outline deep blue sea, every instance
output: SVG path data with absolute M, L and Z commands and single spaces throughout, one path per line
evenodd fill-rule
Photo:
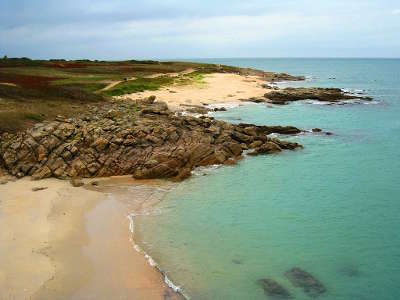
M 206 176 L 197 175 L 178 185 L 158 206 L 161 215 L 141 217 L 136 226 L 145 250 L 166 270 L 168 277 L 183 288 L 184 293 L 192 299 L 269 299 L 257 281 L 262 278 L 274 279 L 290 290 L 296 300 L 310 299 L 300 288 L 296 288 L 284 275 L 287 270 L 296 266 L 308 271 L 325 284 L 327 291 L 320 299 L 361 300 L 400 300 L 400 60 L 392 59 L 211 59 L 198 61 L 250 67 L 266 70 L 307 76 L 308 81 L 283 85 L 337 87 L 353 90 L 362 90 L 376 100 L 370 104 L 326 105 L 298 102 L 286 106 L 246 105 L 216 114 L 218 118 L 230 121 L 272 125 L 292 125 L 305 129 L 317 127 L 335 134 L 330 136 L 308 134 L 289 138 L 305 145 L 303 150 L 268 156 L 248 157 L 235 166 L 205 170 Z

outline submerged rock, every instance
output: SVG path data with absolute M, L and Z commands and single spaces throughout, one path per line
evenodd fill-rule
M 341 269 L 340 268 L 340 272 L 346 276 L 351 277 L 356 277 L 360 276 L 361 273 L 358 267 L 354 265 L 350 265 L 346 266 Z
M 265 294 L 271 297 L 283 299 L 287 299 L 292 298 L 292 297 L 289 291 L 275 280 L 266 278 L 268 279 L 260 279 L 259 282 L 263 288 Z
M 317 279 L 314 276 L 298 267 L 294 267 L 285 273 L 285 276 L 290 280 L 293 285 L 297 287 L 301 287 L 306 294 L 312 297 L 316 297 L 326 292 L 325 286 Z
M 242 264 L 242 261 L 238 259 L 232 259 L 232 263 L 239 265 Z

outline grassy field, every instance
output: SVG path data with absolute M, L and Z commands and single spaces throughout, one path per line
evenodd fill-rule
M 201 83 L 205 74 L 217 72 L 241 73 L 243 69 L 227 66 L 186 62 L 166 62 L 130 60 L 126 61 L 97 61 L 81 60 L 77 61 L 55 60 L 31 60 L 27 58 L 9 58 L 0 60 L 0 132 L 14 132 L 28 127 L 37 122 L 61 115 L 68 117 L 76 115 L 85 110 L 85 104 L 100 104 L 114 96 L 150 90 L 156 90 L 164 86 L 176 84 L 182 84 Z M 190 68 L 191 72 L 187 74 L 183 73 Z M 109 89 L 105 88 L 111 85 Z

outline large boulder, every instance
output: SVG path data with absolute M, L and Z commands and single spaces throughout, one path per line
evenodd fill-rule
M 32 175 L 32 179 L 37 180 L 45 178 L 51 177 L 52 172 L 51 172 L 50 168 L 45 165 L 40 168 Z

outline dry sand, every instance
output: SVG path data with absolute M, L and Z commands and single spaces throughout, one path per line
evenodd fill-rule
M 238 104 L 247 99 L 254 97 L 262 97 L 268 90 L 261 86 L 266 82 L 262 79 L 255 76 L 245 76 L 228 73 L 214 73 L 214 74 L 205 75 L 203 82 L 197 82 L 191 85 L 175 85 L 166 87 L 156 91 L 148 91 L 121 96 L 119 98 L 130 99 L 135 99 L 147 97 L 155 95 L 157 99 L 166 102 L 171 110 L 182 110 L 184 105 L 193 105 L 216 104 L 227 103 Z
M 133 249 L 127 214 L 140 210 L 160 200 L 157 186 L 143 185 L 125 177 L 99 180 L 100 185 L 89 190 L 84 188 L 74 188 L 66 181 L 51 179 L 32 181 L 26 178 L 0 185 L 0 299 L 167 299 L 181 299 L 164 282 L 164 278 L 157 270 L 150 266 L 142 254 Z M 44 190 L 33 192 L 33 187 L 48 187 Z M 136 185 L 135 193 L 126 189 Z

